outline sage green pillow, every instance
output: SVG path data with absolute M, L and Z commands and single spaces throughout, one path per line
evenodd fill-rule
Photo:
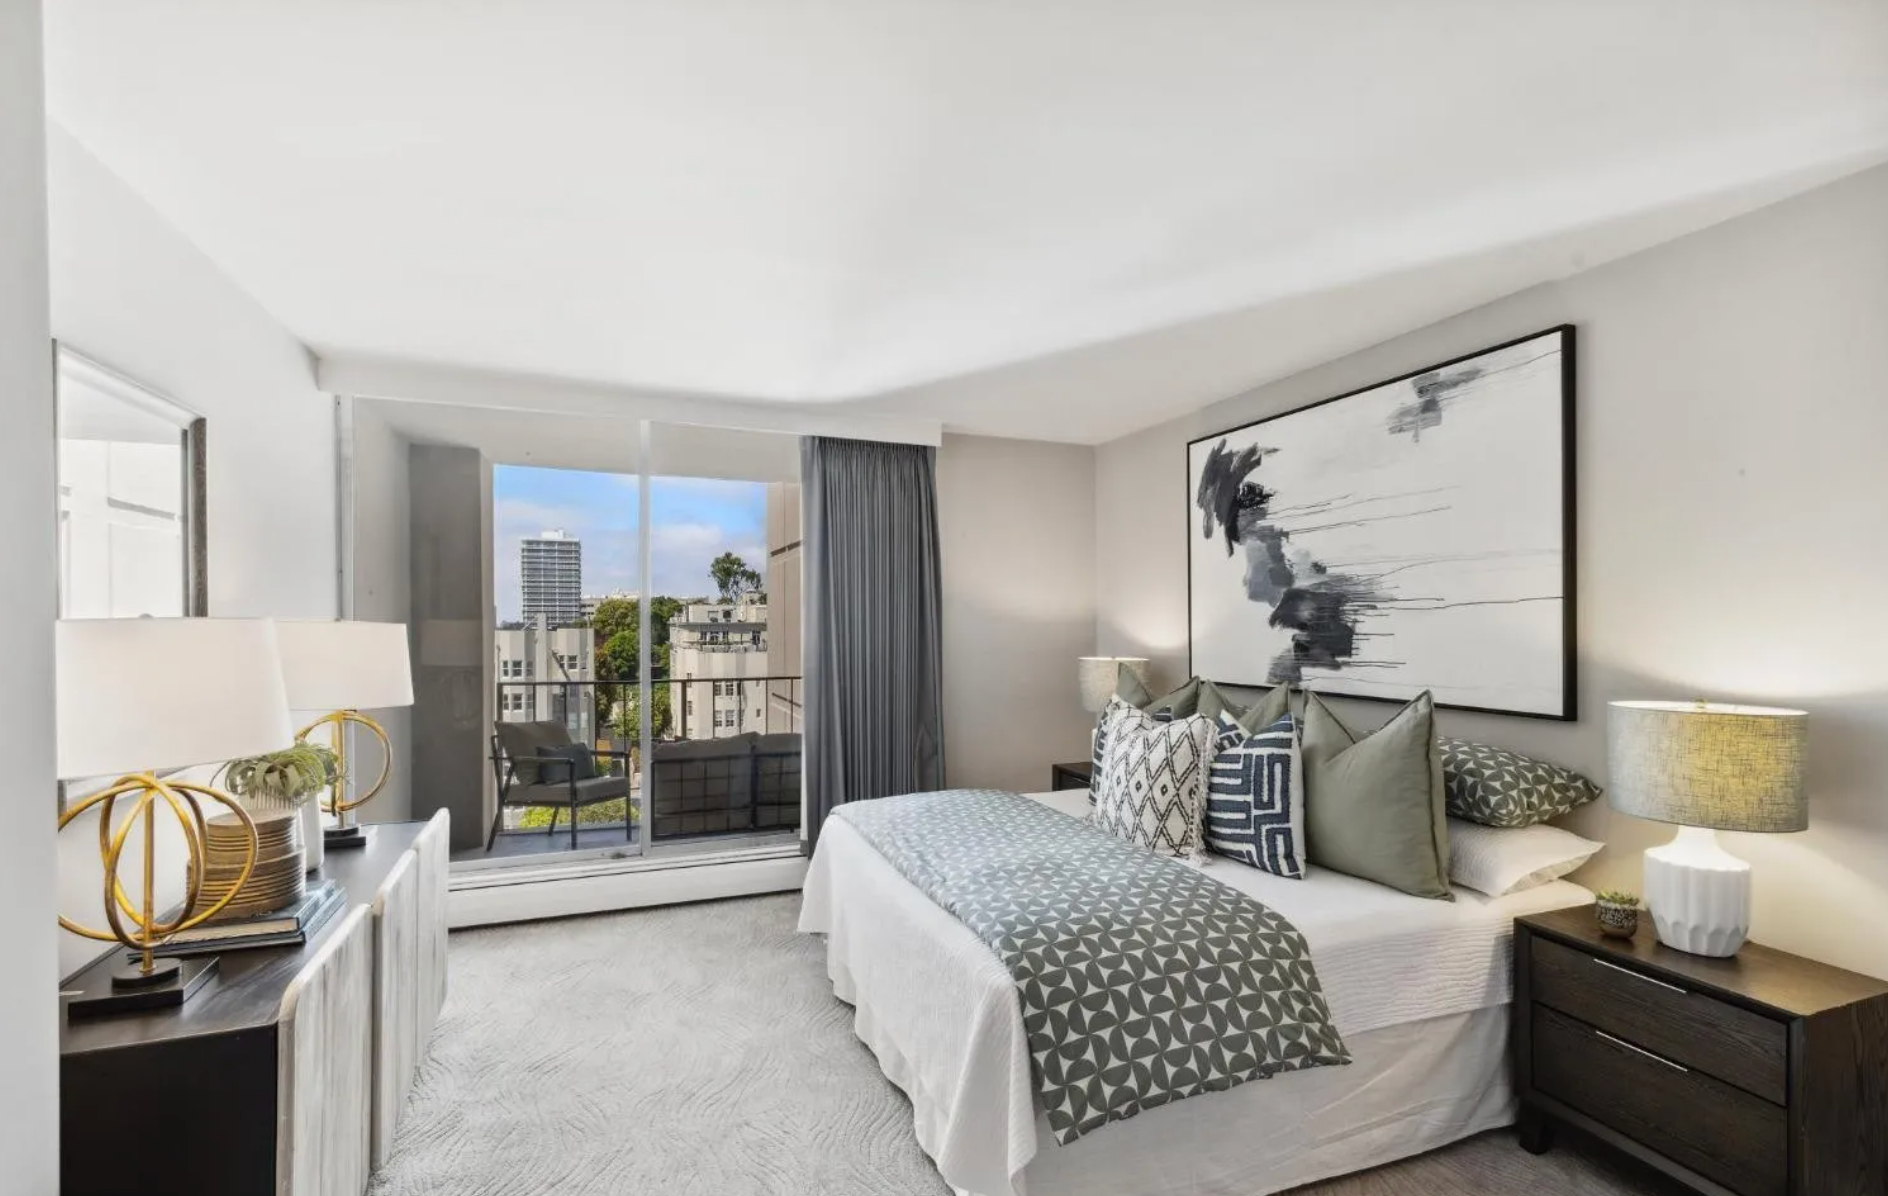
M 1198 677 L 1192 678 L 1175 690 L 1155 698 L 1143 682 L 1123 665 L 1118 669 L 1115 696 L 1130 705 L 1151 714 L 1165 712 L 1171 713 L 1174 718 L 1185 718 L 1197 713 L 1202 683 Z
M 1113 695 L 1137 709 L 1144 709 L 1154 698 L 1140 677 L 1125 665 L 1117 665 L 1117 684 Z
M 1440 752 L 1435 737 L 1433 698 L 1427 691 L 1406 705 L 1380 729 L 1359 738 L 1314 694 L 1307 694 L 1300 749 L 1306 789 L 1307 850 L 1311 863 L 1385 885 L 1419 897 L 1454 900 L 1448 882 L 1446 803 Z
M 1266 729 L 1291 712 L 1289 685 L 1273 686 L 1257 704 L 1246 707 L 1234 701 L 1211 681 L 1201 680 L 1196 712 L 1211 721 L 1216 721 L 1220 712 L 1224 710 L 1247 734 L 1256 734 Z

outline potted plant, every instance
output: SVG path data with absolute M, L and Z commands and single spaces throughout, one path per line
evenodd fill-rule
M 225 786 L 255 814 L 300 814 L 306 867 L 311 871 L 321 866 L 323 837 L 318 806 L 311 798 L 339 781 L 342 775 L 338 757 L 330 747 L 298 742 L 289 748 L 259 756 L 229 761 L 221 769 Z
M 1602 934 L 1610 937 L 1631 938 L 1636 934 L 1639 917 L 1638 896 L 1628 891 L 1607 888 L 1596 895 L 1596 920 Z

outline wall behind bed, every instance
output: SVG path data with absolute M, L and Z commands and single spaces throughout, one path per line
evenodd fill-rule
M 1579 722 L 1569 724 L 1444 711 L 1445 731 L 1531 753 L 1606 779 L 1604 705 L 1617 697 L 1698 697 L 1798 705 L 1811 711 L 1811 830 L 1792 836 L 1726 835 L 1727 845 L 1757 869 L 1753 939 L 1888 977 L 1888 939 L 1877 927 L 1888 900 L 1888 342 L 1888 166 L 1879 168 L 1564 280 L 1529 290 L 1101 447 L 1096 456 L 1097 639 L 1101 653 L 1149 655 L 1162 680 L 1180 680 L 1187 658 L 1187 498 L 1183 464 L 1188 439 L 1334 395 L 1566 321 L 1578 324 Z M 1569 828 L 1610 844 L 1575 880 L 1639 888 L 1639 851 L 1671 836 L 1671 828 L 1610 813 L 1601 802 L 1566 821 Z M 1378 725 L 1395 707 L 1345 700 L 1340 710 L 1358 726 Z
M 1093 653 L 1095 624 L 1094 452 L 1089 446 L 947 434 L 939 448 L 937 463 L 942 585 L 946 783 L 954 787 L 990 787 L 1032 792 L 1049 789 L 1051 763 L 1084 759 L 1090 750 L 1091 717 L 1081 709 L 1076 681 L 1076 657 Z

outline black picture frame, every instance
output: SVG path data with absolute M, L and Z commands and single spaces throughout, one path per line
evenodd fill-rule
M 1196 672 L 1192 562 L 1197 539 L 1192 530 L 1193 493 L 1192 454 L 1194 446 L 1335 403 L 1545 337 L 1560 336 L 1560 473 L 1562 597 L 1562 701 L 1558 712 L 1528 711 L 1436 701 L 1437 708 L 1547 721 L 1574 722 L 1579 719 L 1577 564 L 1576 404 L 1578 339 L 1575 324 L 1562 323 L 1512 338 L 1259 419 L 1251 420 L 1191 439 L 1184 446 L 1181 462 L 1188 509 L 1187 584 L 1188 674 Z M 1407 698 L 1344 691 L 1314 684 L 1303 688 L 1326 696 L 1397 705 L 1407 704 Z M 1239 688 L 1265 690 L 1274 686 L 1231 679 L 1208 678 L 1218 683 Z

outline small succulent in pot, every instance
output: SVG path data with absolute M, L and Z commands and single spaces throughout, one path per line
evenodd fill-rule
M 298 742 L 290 748 L 260 756 L 229 761 L 222 768 L 224 780 L 231 792 L 256 813 L 293 813 L 308 799 L 334 783 L 341 774 L 339 759 L 329 747 Z
M 1638 895 L 1627 891 L 1608 889 L 1599 892 L 1596 896 L 1595 914 L 1598 926 L 1603 935 L 1621 938 L 1631 938 L 1636 934 L 1639 918 Z

